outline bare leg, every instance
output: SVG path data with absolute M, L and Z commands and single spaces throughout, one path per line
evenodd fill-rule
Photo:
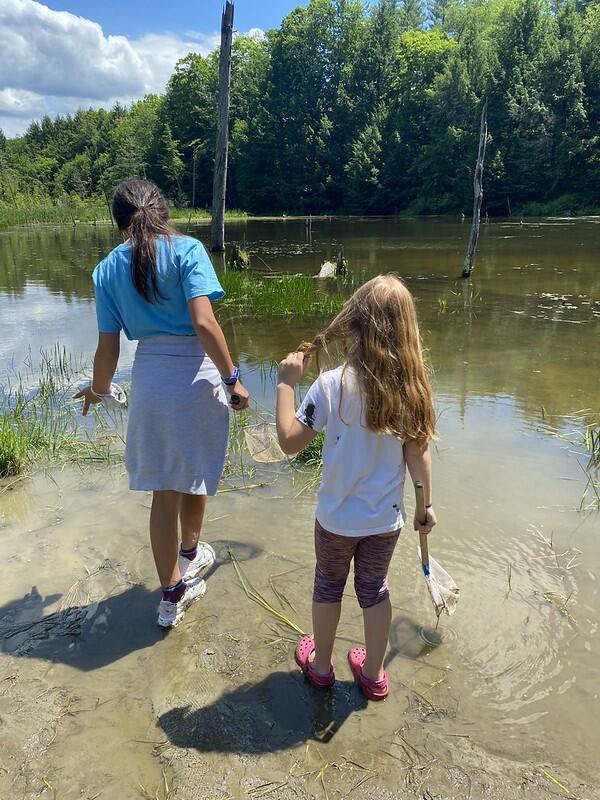
M 384 672 L 383 662 L 388 643 L 392 614 L 391 602 L 389 596 L 381 602 L 373 606 L 363 609 L 364 629 L 366 652 L 366 658 L 362 670 L 364 676 L 371 680 L 382 680 Z
M 178 492 L 170 491 L 154 491 L 150 519 L 150 537 L 152 549 L 160 582 L 163 588 L 177 583 L 181 578 L 178 563 L 178 517 L 181 496 Z
M 317 673 L 325 675 L 329 674 L 332 657 L 332 653 L 341 612 L 341 602 L 333 603 L 321 603 L 313 602 L 312 608 L 313 630 L 315 645 L 314 657 L 312 661 L 312 666 Z
M 200 536 L 206 507 L 207 499 L 206 495 L 198 495 L 182 494 L 181 499 L 179 513 L 182 537 L 182 545 L 183 549 L 189 550 L 197 546 Z

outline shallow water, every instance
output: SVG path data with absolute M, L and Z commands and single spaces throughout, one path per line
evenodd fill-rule
M 164 637 L 152 625 L 157 592 L 146 536 L 148 496 L 128 493 L 122 468 L 42 473 L 0 496 L 0 543 L 5 563 L 0 584 L 0 796 L 35 797 L 49 782 L 59 797 L 139 797 L 138 783 L 165 797 L 162 769 L 176 797 L 334 797 L 397 797 L 399 785 L 408 797 L 549 797 L 562 792 L 539 768 L 554 776 L 578 797 L 599 797 L 598 606 L 599 516 L 579 509 L 585 485 L 582 454 L 554 433 L 581 429 L 581 419 L 566 417 L 585 408 L 598 415 L 600 279 L 597 263 L 600 228 L 597 219 L 483 225 L 479 257 L 471 288 L 456 280 L 469 226 L 446 220 L 316 220 L 247 223 L 229 226 L 228 237 L 243 241 L 275 271 L 314 273 L 342 242 L 355 280 L 390 269 L 404 274 L 417 298 L 424 336 L 436 374 L 440 435 L 435 454 L 435 494 L 439 525 L 429 542 L 432 552 L 462 587 L 458 612 L 435 630 L 410 531 L 405 530 L 390 575 L 395 613 L 388 667 L 394 693 L 384 705 L 363 705 L 344 664 L 346 647 L 361 640 L 360 617 L 349 586 L 335 659 L 340 684 L 328 700 L 304 686 L 293 665 L 293 633 L 277 630 L 273 618 L 245 597 L 225 556 L 228 540 L 254 585 L 277 604 L 271 583 L 294 605 L 283 609 L 305 630 L 310 624 L 312 495 L 296 496 L 303 482 L 268 470 L 246 479 L 265 488 L 223 493 L 211 503 L 206 538 L 219 541 L 220 562 L 209 582 L 209 594 L 178 630 Z M 110 227 L 13 231 L 0 233 L 0 368 L 6 376 L 32 353 L 57 341 L 89 358 L 96 340 L 89 271 L 115 239 Z M 315 332 L 315 321 L 224 319 L 227 335 L 244 364 L 249 384 L 264 405 L 272 402 L 269 362 Z M 126 379 L 133 352 L 125 347 L 120 374 Z M 207 227 L 193 230 L 206 240 Z

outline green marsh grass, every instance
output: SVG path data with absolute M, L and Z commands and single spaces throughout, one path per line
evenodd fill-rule
M 321 430 L 316 435 L 307 446 L 294 457 L 294 463 L 305 466 L 317 468 L 321 471 L 323 462 L 322 457 L 322 453 L 324 441 L 324 434 Z
M 0 478 L 13 477 L 22 474 L 26 467 L 29 451 L 29 439 L 27 435 L 15 425 L 11 421 L 7 416 L 2 415 L 0 418 Z
M 292 619 L 277 609 L 259 592 L 254 588 L 242 569 L 233 551 L 228 547 L 228 553 L 233 567 L 239 582 L 248 599 L 249 599 L 261 607 L 269 613 L 281 624 L 289 628 L 296 633 L 302 636 L 304 632 Z
M 50 198 L 39 199 L 31 198 L 19 198 L 17 205 L 0 202 L 0 228 L 19 226 L 38 225 L 69 225 L 73 226 L 80 222 L 91 223 L 105 221 L 109 222 L 108 208 L 105 199 L 85 200 L 78 198 L 67 197 L 63 199 L 54 200 Z
M 83 365 L 76 363 L 63 348 L 56 346 L 52 350 L 42 352 L 38 365 L 29 359 L 26 365 L 28 371 L 25 377 L 17 376 L 16 385 L 5 387 L 0 396 L 0 478 L 18 477 L 37 465 L 68 461 L 80 463 L 87 462 L 110 462 L 121 457 L 123 440 L 121 431 L 122 419 L 103 413 L 96 407 L 90 422 L 80 417 L 81 403 L 72 403 L 73 381 L 83 370 Z
M 219 275 L 226 295 L 220 306 L 255 316 L 330 316 L 338 313 L 346 299 L 342 294 L 326 292 L 312 276 L 298 275 L 263 276 L 257 274 L 228 270 Z
M 297 496 L 304 494 L 305 492 L 315 491 L 320 482 L 323 469 L 323 462 L 322 453 L 324 441 L 324 432 L 318 432 L 317 434 L 305 448 L 292 459 L 292 465 L 299 468 L 299 472 L 301 472 L 303 482 L 300 490 Z
M 85 199 L 72 195 L 67 195 L 61 198 L 38 198 L 19 195 L 14 203 L 0 202 L 0 228 L 39 225 L 64 225 L 75 226 L 80 223 L 103 223 L 110 224 L 109 202 L 103 197 Z M 205 209 L 193 209 L 182 207 L 175 207 L 170 210 L 173 221 L 193 223 L 207 223 L 211 221 L 211 212 Z M 226 211 L 225 218 L 231 220 L 247 218 L 248 214 L 239 210 Z
M 567 442 L 574 447 L 578 456 L 585 458 L 585 464 L 580 459 L 579 463 L 586 479 L 586 484 L 580 505 L 580 510 L 593 510 L 600 511 L 600 425 L 597 421 L 597 416 L 592 420 L 589 414 L 589 410 L 583 410 L 567 416 L 567 419 L 579 422 L 580 426 L 565 433 L 555 428 L 552 428 L 553 435 Z M 543 408 L 543 417 L 546 418 L 546 412 Z

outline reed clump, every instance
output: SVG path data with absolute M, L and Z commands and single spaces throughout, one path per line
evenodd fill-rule
M 586 484 L 580 505 L 580 510 L 593 510 L 600 511 L 600 425 L 597 421 L 597 413 L 592 420 L 588 409 L 584 409 L 565 418 L 579 423 L 577 428 L 565 432 L 553 428 L 553 434 L 573 446 L 577 455 L 586 460 L 579 463 L 586 480 Z M 546 412 L 543 408 L 544 417 Z
M 341 308 L 345 299 L 343 295 L 319 286 L 312 277 L 303 275 L 264 276 L 245 272 L 228 270 L 219 276 L 227 296 L 221 301 L 220 306 L 255 316 L 282 316 L 301 315 L 306 316 L 335 315 Z
M 323 461 L 322 454 L 324 442 L 324 432 L 317 433 L 308 445 L 292 459 L 295 464 L 313 468 L 321 473 L 323 465 Z
M 110 418 L 95 407 L 91 425 L 80 417 L 80 404 L 71 402 L 74 376 L 83 368 L 69 356 L 64 348 L 56 346 L 51 350 L 42 352 L 39 364 L 35 365 L 29 360 L 27 364 L 28 373 L 25 377 L 17 376 L 16 385 L 3 388 L 0 398 L 0 478 L 17 477 L 27 472 L 34 464 L 53 461 L 98 462 L 110 463 L 121 457 L 123 441 L 121 419 Z

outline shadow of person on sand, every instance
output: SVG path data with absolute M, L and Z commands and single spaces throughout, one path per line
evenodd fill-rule
M 288 672 L 274 672 L 258 683 L 246 684 L 225 693 L 211 704 L 198 708 L 188 706 L 176 707 L 162 714 L 157 723 L 173 745 L 182 748 L 191 748 L 204 752 L 260 754 L 287 749 L 307 740 L 330 741 L 352 713 L 365 708 L 367 702 L 354 683 L 338 681 L 331 691 L 315 689 L 307 684 L 301 674 Z
M 229 550 L 233 552 L 238 562 L 244 562 L 255 558 L 264 553 L 264 550 L 258 546 L 233 540 L 220 539 L 218 540 L 212 540 L 210 543 L 215 552 L 216 559 L 214 564 L 204 577 L 210 577 L 220 568 L 230 563 Z
M 91 671 L 115 662 L 132 653 L 152 646 L 168 633 L 160 629 L 155 622 L 156 611 L 160 598 L 160 590 L 151 591 L 139 584 L 130 584 L 125 590 L 91 602 L 88 594 L 85 602 L 68 602 L 54 612 L 46 613 L 46 609 L 60 599 L 60 595 L 43 597 L 34 585 L 27 594 L 0 607 L 0 652 L 16 657 L 28 657 L 66 664 L 80 670 Z M 262 553 L 261 548 L 232 541 L 231 546 L 240 561 L 245 561 Z M 224 563 L 226 546 L 221 541 L 216 548 L 217 560 L 208 577 Z M 69 592 L 63 599 L 72 597 Z M 102 572 L 101 566 L 94 574 Z
M 159 591 L 152 592 L 140 585 L 132 585 L 124 591 L 97 602 L 69 606 L 45 615 L 44 610 L 49 603 L 43 599 L 35 586 L 21 599 L 0 608 L 0 652 L 17 657 L 27 657 L 65 664 L 84 671 L 94 670 L 112 663 L 134 652 L 151 646 L 162 638 L 162 633 L 153 621 L 159 599 Z

